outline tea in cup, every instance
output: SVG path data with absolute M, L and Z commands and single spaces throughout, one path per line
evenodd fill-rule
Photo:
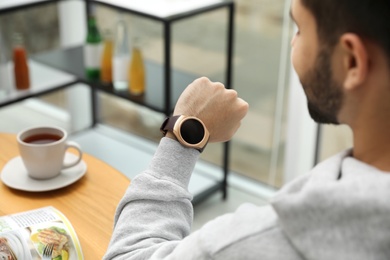
M 58 127 L 48 126 L 43 126 L 39 127 L 34 127 L 23 130 L 17 136 L 18 145 L 21 158 L 29 176 L 36 179 L 47 179 L 55 177 L 61 173 L 61 170 L 76 166 L 82 159 L 82 152 L 80 146 L 75 142 L 67 140 L 68 134 L 64 129 Z M 64 161 L 66 152 L 69 148 L 74 148 L 77 152 L 77 157 L 74 161 L 65 163 Z

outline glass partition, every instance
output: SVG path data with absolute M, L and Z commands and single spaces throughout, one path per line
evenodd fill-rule
M 251 180 L 278 188 L 284 183 L 283 171 L 286 140 L 286 119 L 287 88 L 290 75 L 289 45 L 292 29 L 289 16 L 290 1 L 282 0 L 236 0 L 233 75 L 233 87 L 250 105 L 250 109 L 239 130 L 231 142 L 230 165 L 231 170 Z M 175 23 L 172 32 L 172 69 L 188 74 L 208 77 L 212 80 L 223 82 L 225 78 L 227 10 L 217 10 Z M 162 120 L 161 114 L 103 94 L 100 97 L 101 118 L 103 122 L 157 141 L 161 136 L 158 130 Z M 163 62 L 163 38 L 162 27 L 160 23 L 126 14 L 126 18 L 130 26 L 130 34 L 140 37 L 144 57 L 156 63 Z M 45 44 L 34 41 L 30 42 L 38 45 L 33 50 L 46 50 L 58 45 L 60 39 L 51 35 L 58 35 L 58 22 L 55 18 L 52 23 L 47 16 L 28 12 L 19 14 L 25 19 L 32 15 L 41 19 L 28 19 L 40 24 L 51 23 L 50 29 L 34 31 Z M 118 13 L 112 9 L 99 6 L 97 10 L 98 24 L 102 30 L 113 27 Z M 211 144 L 202 155 L 202 159 L 217 165 L 222 165 L 223 147 L 219 144 Z M 10 19 L 7 15 L 2 17 L 2 24 Z M 45 102 L 58 103 L 55 99 L 45 99 Z M 33 25 L 23 22 L 24 30 Z M 19 25 L 15 23 L 10 30 L 16 30 Z M 41 13 L 57 14 L 43 9 Z

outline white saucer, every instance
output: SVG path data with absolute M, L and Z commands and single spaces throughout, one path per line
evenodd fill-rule
M 8 186 L 15 189 L 32 192 L 40 192 L 53 190 L 65 187 L 75 182 L 85 175 L 87 167 L 84 161 L 82 161 L 78 164 L 70 168 L 61 171 L 61 174 L 53 178 L 45 180 L 40 180 L 34 179 L 28 176 L 27 171 L 24 165 L 20 156 L 18 156 L 10 160 L 4 167 L 2 171 L 0 176 L 3 183 Z M 73 161 L 78 157 L 71 153 L 66 153 L 65 157 L 65 161 Z

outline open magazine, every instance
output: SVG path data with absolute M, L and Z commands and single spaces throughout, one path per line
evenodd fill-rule
M 0 259 L 15 260 L 32 260 L 41 259 L 43 250 L 48 243 L 54 243 L 54 249 L 52 255 L 52 260 L 82 260 L 83 256 L 79 240 L 72 226 L 67 218 L 59 211 L 53 207 L 46 207 L 38 209 L 0 217 Z

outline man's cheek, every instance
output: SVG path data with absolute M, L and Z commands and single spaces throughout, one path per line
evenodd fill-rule
M 296 48 L 292 48 L 291 51 L 291 61 L 294 69 L 300 78 L 302 71 L 302 66 L 299 57 L 299 53 L 297 49 Z

